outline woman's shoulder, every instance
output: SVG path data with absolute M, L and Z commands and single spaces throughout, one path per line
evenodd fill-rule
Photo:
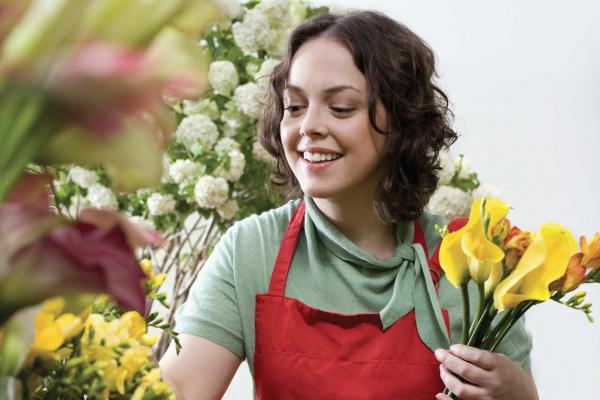
M 282 237 L 294 211 L 300 202 L 300 199 L 293 199 L 278 207 L 268 210 L 258 214 L 254 214 L 236 222 L 228 231 L 228 235 L 233 235 L 238 238 L 242 238 L 245 241 L 252 241 L 259 238 L 265 238 L 265 236 L 274 237 Z

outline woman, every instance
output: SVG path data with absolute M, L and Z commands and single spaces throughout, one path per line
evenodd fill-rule
M 292 200 L 280 208 L 240 221 L 224 235 L 201 272 L 176 321 L 184 348 L 178 357 L 172 348 L 160 362 L 165 378 L 184 399 L 216 399 L 222 396 L 241 361 L 246 358 L 254 378 L 256 397 L 266 399 L 449 399 L 440 393 L 445 385 L 464 399 L 537 399 L 536 391 L 528 370 L 531 341 L 521 321 L 500 347 L 495 354 L 465 346 L 447 347 L 459 337 L 462 312 L 458 291 L 448 284 L 432 256 L 440 238 L 433 227 L 445 221 L 422 211 L 437 184 L 438 152 L 453 143 L 458 135 L 450 128 L 448 104 L 445 94 L 431 82 L 435 74 L 433 53 L 426 44 L 406 27 L 376 12 L 362 12 L 348 16 L 322 15 L 309 20 L 292 32 L 285 59 L 274 69 L 259 131 L 260 142 L 278 160 L 274 180 Z

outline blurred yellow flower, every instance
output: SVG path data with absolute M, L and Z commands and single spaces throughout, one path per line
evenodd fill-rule
M 544 301 L 550 298 L 549 284 L 562 276 L 567 268 L 570 257 L 577 252 L 576 242 L 571 233 L 562 225 L 555 223 L 547 223 L 542 225 L 532 238 L 532 242 L 526 250 L 513 271 L 506 279 L 499 283 L 494 293 L 494 305 L 500 311 L 513 308 L 525 300 L 533 300 Z

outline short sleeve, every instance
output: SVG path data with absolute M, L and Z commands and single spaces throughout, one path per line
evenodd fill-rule
M 233 251 L 235 240 L 236 227 L 234 226 L 227 231 L 218 242 L 197 277 L 190 290 L 188 298 L 176 313 L 175 331 L 200 336 L 227 348 L 243 360 L 245 356 L 242 325 L 237 296 L 233 260 Z

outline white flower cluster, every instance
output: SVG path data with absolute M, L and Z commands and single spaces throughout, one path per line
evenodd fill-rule
M 240 152 L 240 147 L 241 147 L 239 143 L 233 139 L 228 137 L 224 137 L 218 141 L 214 148 L 216 153 L 220 155 L 228 154 L 229 152 L 234 151 Z
M 426 208 L 427 211 L 442 216 L 449 221 L 459 216 L 463 216 L 468 215 L 470 209 L 471 197 L 468 193 L 451 186 L 440 186 L 433 194 Z
M 130 216 L 129 219 L 132 223 L 139 225 L 145 228 L 148 228 L 153 230 L 157 229 L 153 221 L 151 220 L 146 219 L 140 216 Z
M 260 86 L 253 82 L 249 82 L 240 86 L 239 86 L 234 90 L 233 101 L 238 109 L 247 116 L 254 119 L 258 119 L 262 110 L 262 106 L 261 102 L 264 98 L 264 90 Z
M 147 200 L 147 205 L 150 216 L 160 216 L 175 212 L 176 200 L 170 195 L 164 195 L 160 193 L 153 193 Z
M 231 137 L 236 135 L 238 130 L 242 128 L 248 121 L 248 117 L 241 112 L 233 101 L 230 101 L 225 104 L 225 110 L 222 112 L 220 117 L 223 122 L 225 126 L 223 134 L 227 137 Z
M 235 66 L 231 61 L 223 60 L 215 61 L 210 64 L 208 76 L 208 80 L 211 86 L 217 93 L 228 94 L 239 84 L 239 77 Z
M 465 191 L 457 187 L 454 187 L 452 182 L 455 177 L 466 180 L 470 179 L 473 172 L 470 161 L 462 155 L 454 159 L 446 152 L 439 153 L 439 160 L 441 168 L 438 172 L 438 187 L 432 196 L 426 208 L 426 211 L 442 216 L 449 221 L 457 217 L 464 216 L 468 216 L 473 199 L 484 197 L 499 197 L 499 192 L 497 188 L 488 184 L 483 184 L 471 191 Z
M 74 166 L 69 169 L 68 176 L 69 179 L 82 188 L 88 189 L 99 182 L 99 178 L 96 172 L 88 170 L 79 166 Z
M 257 72 L 253 74 L 256 82 L 258 86 L 262 89 L 262 95 L 263 99 L 266 96 L 268 88 L 270 75 L 273 70 L 281 61 L 276 59 L 270 58 L 266 58 L 263 62 Z
M 246 162 L 243 153 L 237 150 L 232 150 L 227 153 L 229 160 L 229 169 L 222 166 L 217 168 L 214 172 L 215 176 L 221 177 L 227 180 L 227 181 L 234 182 L 238 181 L 243 174 L 245 167 Z
M 275 160 L 275 158 L 269 153 L 267 151 L 258 141 L 253 142 L 252 155 L 254 160 L 265 162 L 271 162 Z
M 207 116 L 202 114 L 194 114 L 184 118 L 179 125 L 175 133 L 175 140 L 179 143 L 183 144 L 190 152 L 196 155 L 202 153 L 200 152 L 210 150 L 216 141 L 219 135 L 218 129 L 214 122 Z
M 94 184 L 88 188 L 87 201 L 91 207 L 103 209 L 111 209 L 115 210 L 118 209 L 118 202 L 114 193 L 111 189 L 100 184 Z
M 439 177 L 438 185 L 449 185 L 453 178 L 456 170 L 455 168 L 455 164 L 451 157 L 449 153 L 444 151 L 439 153 L 438 159 L 440 164 L 441 170 L 438 171 L 438 179 Z
M 235 43 L 245 54 L 253 54 L 260 50 L 265 50 L 271 46 L 276 36 L 275 32 L 271 29 L 268 17 L 260 11 L 256 9 L 252 9 L 247 12 L 241 22 L 235 22 L 231 27 Z
M 230 199 L 218 207 L 217 206 L 217 211 L 222 218 L 227 219 L 231 219 L 235 216 L 239 209 L 239 206 L 236 200 Z
M 170 164 L 168 173 L 173 182 L 183 186 L 186 186 L 196 181 L 199 176 L 205 172 L 205 167 L 201 164 L 200 164 L 188 159 L 177 159 L 171 164 Z
M 205 208 L 213 209 L 218 207 L 227 201 L 229 188 L 227 181 L 223 178 L 206 175 L 200 178 L 196 184 L 194 190 L 195 200 L 200 207 Z
M 199 114 L 203 114 L 214 120 L 219 118 L 220 114 L 217 104 L 213 101 L 208 99 L 203 99 L 199 101 L 183 100 L 182 105 L 182 110 L 185 115 Z

